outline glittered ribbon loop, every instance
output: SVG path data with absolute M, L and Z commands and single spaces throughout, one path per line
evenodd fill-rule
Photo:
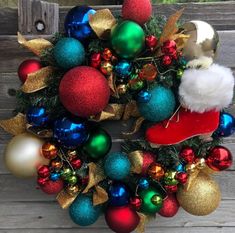
M 100 39 L 108 39 L 112 28 L 116 24 L 116 20 L 109 9 L 101 9 L 103 10 L 98 10 L 95 14 L 90 16 L 89 23 L 91 27 L 96 34 Z
M 45 39 L 42 38 L 34 39 L 27 41 L 24 36 L 20 33 L 18 31 L 18 43 L 22 45 L 23 46 L 28 49 L 36 55 L 39 56 L 41 56 L 42 52 L 46 49 L 53 47 L 53 44 L 49 41 Z
M 0 120 L 0 127 L 4 129 L 7 132 L 15 136 L 19 134 L 24 133 L 26 130 L 26 118 L 24 114 L 20 113 L 15 116 L 15 117 L 5 120 Z
M 143 151 L 137 150 L 138 151 L 134 151 L 128 154 L 128 157 L 131 164 L 131 170 L 132 172 L 137 174 L 141 174 L 143 165 Z
M 136 133 L 138 132 L 141 127 L 141 126 L 145 119 L 143 117 L 139 117 L 135 122 L 133 126 L 133 127 L 132 131 L 128 132 L 122 132 L 122 134 L 126 137 L 131 136 Z
M 95 190 L 93 194 L 93 204 L 94 206 L 102 204 L 108 201 L 109 197 L 108 199 L 108 195 L 107 193 L 103 188 L 99 186 L 95 186 Z
M 51 66 L 46 66 L 48 67 L 44 67 L 38 71 L 34 72 L 35 73 L 30 73 L 27 77 L 27 79 L 21 88 L 22 91 L 26 93 L 32 93 L 43 89 L 47 87 L 47 78 L 51 75 L 53 74 L 54 70 L 55 69 Z
M 66 192 L 66 190 L 62 190 L 57 196 L 56 198 L 58 202 L 62 209 L 65 209 L 69 207 L 73 202 L 76 198 L 78 194 L 75 195 L 71 195 Z

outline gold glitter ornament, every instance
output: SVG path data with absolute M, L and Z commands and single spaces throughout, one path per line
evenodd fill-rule
M 193 215 L 200 216 L 208 215 L 209 214 L 216 210 L 220 203 L 221 198 L 221 194 L 219 186 L 213 178 L 212 178 L 208 175 L 202 172 L 201 171 L 195 179 L 193 184 L 188 191 L 184 190 L 183 186 L 179 186 L 177 193 L 177 198 L 180 204 L 184 210 Z

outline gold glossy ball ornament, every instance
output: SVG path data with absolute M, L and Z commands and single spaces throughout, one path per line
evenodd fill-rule
M 221 198 L 221 194 L 219 186 L 215 181 L 215 180 L 208 175 L 202 172 L 200 172 L 188 191 L 184 190 L 182 186 L 178 188 L 177 194 L 177 198 L 180 204 L 184 210 L 193 215 L 200 216 L 208 215 L 209 214 L 216 210 L 220 203 Z
M 182 27 L 183 30 L 185 35 L 189 35 L 190 37 L 187 42 L 183 50 L 183 55 L 187 58 L 185 59 L 191 60 L 196 59 L 202 56 L 210 57 L 213 59 L 215 58 L 219 43 L 219 37 L 217 31 L 209 24 L 207 22 L 195 20 L 196 21 L 191 21 L 184 24 Z
M 16 136 L 10 141 L 6 148 L 4 156 L 6 166 L 11 173 L 16 176 L 25 178 L 35 176 L 37 175 L 37 168 L 42 165 L 48 165 L 50 161 L 42 156 L 41 151 L 42 146 L 45 142 L 43 140 L 31 134 L 27 133 L 23 133 Z

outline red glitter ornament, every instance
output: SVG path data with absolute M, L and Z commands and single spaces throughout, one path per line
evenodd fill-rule
M 163 54 L 168 55 L 174 55 L 176 52 L 176 48 L 177 50 L 176 46 L 176 42 L 172 40 L 169 40 L 164 42 L 162 47 L 161 49 Z
M 167 66 L 171 65 L 172 61 L 172 60 L 171 56 L 167 55 L 164 55 L 162 59 L 162 64 L 165 66 Z
M 143 152 L 143 159 L 142 170 L 141 174 L 144 175 L 146 175 L 148 173 L 148 169 L 151 164 L 155 162 L 155 156 L 156 158 L 155 154 L 154 154 L 150 152 Z
M 176 215 L 178 211 L 180 206 L 178 200 L 176 198 L 175 194 L 168 194 L 167 198 L 163 200 L 163 205 L 159 213 L 159 215 L 163 216 L 164 217 L 172 217 Z
M 23 84 L 26 81 L 27 77 L 29 74 L 37 71 L 41 69 L 42 67 L 41 63 L 40 62 L 40 61 L 33 59 L 28 59 L 21 63 L 18 69 L 18 75 L 20 79 L 22 82 Z
M 63 180 L 60 179 L 56 181 L 49 180 L 43 185 L 41 186 L 41 190 L 46 193 L 51 195 L 59 193 L 63 188 L 64 187 L 64 183 Z
M 123 19 L 127 20 L 131 20 L 136 22 L 141 25 L 147 22 L 150 18 L 152 14 L 152 8 L 151 1 L 149 0 L 126 0 L 123 2 L 122 11 L 122 15 Z
M 82 165 L 82 161 L 80 159 L 76 158 L 77 159 L 73 159 L 71 162 L 72 167 L 75 169 L 80 169 Z
M 185 147 L 181 150 L 179 154 L 179 158 L 184 160 L 185 162 L 190 164 L 194 162 L 196 158 L 196 157 L 195 153 L 191 147 L 187 146 L 188 147 Z
M 122 207 L 111 206 L 106 209 L 105 217 L 107 225 L 115 232 L 122 233 L 128 233 L 134 231 L 138 225 L 140 220 L 140 218 L 135 210 L 128 205 L 129 206 L 120 206 Z
M 38 169 L 38 175 L 43 178 L 45 178 L 49 177 L 50 173 L 50 170 L 48 166 L 44 165 L 42 167 L 41 165 Z
M 132 197 L 130 200 L 130 204 L 135 210 L 139 210 L 141 206 L 142 202 L 142 199 L 139 197 Z
M 232 165 L 232 155 L 230 151 L 226 148 L 222 146 L 217 146 L 213 148 L 212 148 L 207 159 L 206 160 L 206 164 L 212 169 L 216 171 L 220 171 L 224 170 L 228 168 Z
M 182 184 L 186 184 L 188 177 L 187 173 L 183 172 L 178 173 L 176 175 L 176 179 Z
M 41 186 L 45 185 L 48 180 L 48 178 L 46 178 L 38 177 L 37 182 L 39 186 Z
M 147 36 L 146 35 L 145 42 L 146 42 L 146 46 L 152 50 L 157 46 L 158 40 L 155 36 L 151 35 Z
M 109 48 L 105 48 L 103 52 L 102 53 L 102 58 L 106 61 L 110 61 L 112 57 L 112 53 L 110 49 Z
M 80 66 L 72 69 L 67 72 L 62 79 L 60 84 L 59 91 L 60 100 L 66 109 L 73 114 L 77 116 L 84 117 L 88 117 L 100 113 L 107 105 L 109 100 L 110 94 L 110 90 L 108 82 L 102 74 L 97 70 L 91 67 L 85 66 Z
M 164 187 L 168 193 L 176 193 L 178 189 L 178 186 L 176 185 L 165 185 Z
M 101 63 L 101 53 L 94 53 L 91 55 L 90 62 L 90 66 L 95 68 L 99 68 Z

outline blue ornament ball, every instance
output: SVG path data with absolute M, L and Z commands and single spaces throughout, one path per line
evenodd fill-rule
M 59 66 L 64 69 L 67 70 L 80 65 L 84 62 L 85 58 L 85 51 L 84 47 L 81 43 L 81 42 L 73 38 L 61 38 L 57 43 L 54 48 L 54 57 L 58 65 Z
M 139 92 L 138 95 L 137 101 L 140 103 L 148 103 L 150 100 L 152 96 L 152 95 L 149 91 L 145 90 L 143 90 Z
M 93 206 L 93 203 L 92 198 L 83 194 L 80 194 L 75 200 L 72 204 L 69 209 L 70 216 L 73 221 L 74 222 L 79 225 L 82 226 L 88 226 L 96 222 L 99 217 L 101 213 L 101 205 Z
M 26 114 L 27 122 L 32 125 L 35 126 L 42 127 L 47 125 L 49 119 L 48 118 L 48 114 L 47 116 L 46 109 L 43 107 L 30 107 L 27 112 Z
M 143 177 L 139 179 L 138 184 L 139 188 L 144 189 L 148 189 L 150 184 L 149 185 L 149 181 L 145 178 Z
M 115 72 L 118 77 L 122 78 L 126 78 L 131 74 L 132 70 L 132 66 L 131 62 L 125 60 L 121 60 L 123 61 L 118 62 L 116 66 L 115 67 Z
M 125 184 L 121 183 L 113 183 L 109 188 L 108 192 L 109 196 L 109 204 L 112 206 L 123 206 L 128 204 L 129 202 L 130 194 Z
M 50 178 L 50 180 L 55 181 L 59 180 L 60 178 L 60 174 L 55 172 L 53 173 L 51 173 Z
M 147 120 L 154 122 L 159 122 L 164 120 L 168 118 L 173 114 L 176 104 L 175 97 L 172 91 L 169 89 L 165 87 L 161 86 L 156 86 L 149 90 L 150 95 L 151 93 L 151 98 L 149 102 L 145 103 L 138 102 L 138 108 L 141 115 Z
M 185 165 L 181 163 L 179 163 L 179 164 L 175 166 L 175 170 L 178 172 L 185 172 L 186 170 Z
M 215 133 L 219 136 L 222 137 L 227 137 L 232 135 L 235 131 L 235 121 L 234 117 L 230 114 L 225 112 L 221 112 L 220 117 L 220 121 L 219 126 Z
M 116 152 L 108 155 L 105 160 L 104 167 L 105 174 L 110 178 L 114 180 L 121 180 L 125 178 L 130 172 L 131 165 L 129 160 L 127 156 L 124 154 L 120 152 Z
M 82 41 L 91 36 L 93 32 L 89 24 L 89 19 L 90 15 L 94 15 L 96 12 L 95 10 L 90 7 L 86 6 L 77 6 L 73 8 L 67 13 L 67 14 L 64 25 L 65 27 L 65 31 L 68 37 L 72 37 Z
M 75 121 L 70 119 L 66 117 L 63 118 L 55 121 L 54 125 L 54 129 L 53 134 L 54 132 L 54 138 L 64 146 L 68 148 L 75 148 L 79 146 L 80 146 L 87 141 L 88 137 L 88 133 L 85 124 L 82 122 Z

